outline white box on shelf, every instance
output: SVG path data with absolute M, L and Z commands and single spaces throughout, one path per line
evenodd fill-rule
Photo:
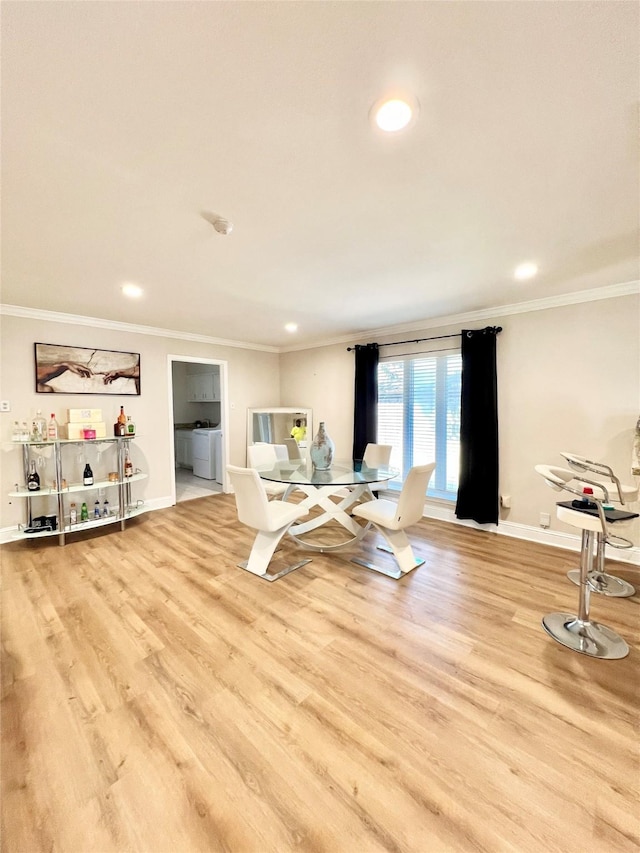
M 99 423 L 103 421 L 102 409 L 92 409 L 90 408 L 82 409 L 73 408 L 68 410 L 68 419 L 69 423 Z

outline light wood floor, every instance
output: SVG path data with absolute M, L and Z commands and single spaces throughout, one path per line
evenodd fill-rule
M 3 546 L 2 850 L 6 853 L 144 851 L 150 853 L 325 851 L 329 853 L 439 853 L 443 851 L 637 851 L 640 843 L 638 713 L 639 599 L 592 598 L 592 617 L 618 630 L 633 648 L 625 661 L 596 661 L 561 648 L 544 633 L 539 622 L 545 611 L 575 609 L 578 591 L 564 576 L 576 563 L 576 554 L 424 519 L 410 534 L 426 565 L 398 582 L 349 563 L 349 554 L 314 554 L 311 564 L 271 585 L 235 567 L 249 552 L 254 533 L 237 524 L 233 497 L 216 495 L 139 517 L 123 532 L 79 534 L 63 549 L 52 540 Z M 275 563 L 294 561 L 300 549 L 288 538 Z M 618 563 L 616 573 L 640 585 L 639 572 Z

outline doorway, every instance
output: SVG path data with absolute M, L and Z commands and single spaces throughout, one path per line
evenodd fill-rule
M 171 465 L 173 502 L 176 503 L 200 497 L 212 496 L 228 491 L 226 472 L 226 460 L 228 456 L 228 425 L 227 361 L 178 355 L 168 355 L 168 374 L 170 419 L 170 445 L 172 449 Z M 194 445 L 198 459 L 194 459 Z

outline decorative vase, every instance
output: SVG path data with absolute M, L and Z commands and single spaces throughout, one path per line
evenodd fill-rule
M 327 470 L 331 467 L 335 446 L 333 441 L 327 433 L 325 429 L 325 423 L 320 421 L 318 432 L 313 440 L 310 449 L 310 455 L 313 466 L 316 470 Z

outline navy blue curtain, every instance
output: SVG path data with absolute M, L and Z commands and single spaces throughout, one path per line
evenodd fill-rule
M 498 523 L 499 505 L 498 432 L 496 356 L 496 336 L 501 327 L 488 327 L 481 330 L 462 330 L 461 347 L 462 365 L 459 484 L 456 508 L 456 516 L 461 519 L 472 519 L 479 523 Z
M 375 443 L 377 439 L 377 412 L 378 394 L 377 371 L 379 359 L 379 348 L 377 342 L 368 344 L 355 346 L 355 382 L 354 405 L 353 460 L 362 460 L 366 446 L 370 442 Z

